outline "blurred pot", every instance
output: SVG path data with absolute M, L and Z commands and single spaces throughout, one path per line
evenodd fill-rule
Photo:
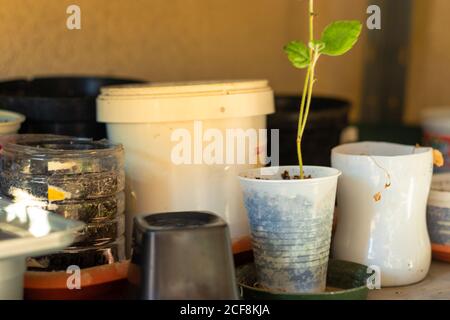
M 330 166 L 330 150 L 339 144 L 342 131 L 348 124 L 348 114 L 351 105 L 349 101 L 336 98 L 318 97 L 313 97 L 307 124 L 302 142 L 303 163 L 309 165 L 326 166 Z M 280 165 L 290 165 L 298 162 L 296 146 L 297 129 L 301 97 L 297 96 L 289 96 L 277 95 L 275 99 L 276 112 L 268 116 L 268 129 L 280 129 L 280 141 L 284 141 L 280 145 Z
M 68 289 L 67 283 L 69 278 L 74 275 L 65 271 L 47 272 L 41 272 L 29 271 L 25 273 L 24 284 L 25 289 L 24 296 L 26 300 L 80 300 L 121 299 L 125 298 L 127 283 L 126 279 L 129 265 L 129 261 L 123 261 L 115 263 L 86 268 L 80 270 L 80 289 Z
M 98 139 L 106 138 L 106 132 L 105 125 L 96 122 L 96 98 L 102 86 L 132 83 L 140 83 L 136 80 L 114 78 L 65 76 L 63 77 L 49 77 L 30 79 L 19 79 L 0 82 L 0 108 L 21 113 L 27 117 L 19 133 L 50 133 Z
M 22 123 L 25 121 L 25 117 L 21 114 L 14 112 L 2 110 L 0 110 L 0 135 L 7 135 L 14 134 L 18 132 L 20 128 Z
M 430 146 L 441 151 L 444 157 L 444 167 L 434 167 L 435 172 L 439 173 L 446 172 L 450 172 L 450 107 L 439 107 L 437 108 L 431 108 L 425 109 L 422 113 L 422 117 L 423 139 L 424 145 Z
M 427 220 L 428 230 L 432 244 L 433 257 L 439 260 L 450 262 L 450 173 L 444 173 L 442 174 L 435 174 L 433 177 L 432 185 L 429 198 L 428 197 Z

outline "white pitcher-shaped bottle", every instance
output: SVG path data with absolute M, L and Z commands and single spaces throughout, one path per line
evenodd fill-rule
M 428 272 L 431 260 L 431 248 L 426 223 L 426 206 L 432 177 L 433 163 L 432 148 L 426 148 L 379 142 L 363 142 L 338 146 L 332 150 L 332 166 L 341 171 L 342 175 L 338 183 L 337 206 L 338 204 L 337 228 L 333 246 L 334 258 L 356 262 L 377 268 L 381 271 L 381 286 L 407 285 L 422 280 Z

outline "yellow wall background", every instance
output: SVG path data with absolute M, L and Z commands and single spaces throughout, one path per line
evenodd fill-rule
M 413 23 L 413 38 L 411 44 L 411 49 L 406 97 L 406 108 L 404 116 L 405 123 L 417 123 L 420 119 L 420 113 L 423 108 L 437 106 L 450 106 L 450 21 L 448 17 L 450 10 L 450 1 L 446 0 L 415 0 L 414 16 Z
M 167 81 L 238 78 L 268 78 L 276 91 L 280 93 L 296 93 L 300 90 L 303 79 L 303 73 L 291 67 L 282 51 L 283 45 L 290 40 L 298 38 L 306 39 L 306 0 L 0 0 L 0 78 L 63 74 L 88 74 L 136 77 L 156 81 Z M 446 20 L 446 12 L 450 12 L 450 0 L 416 0 L 414 19 L 413 43 L 407 93 L 407 111 L 404 119 L 409 122 L 417 121 L 418 110 L 425 105 L 450 103 L 450 91 L 446 87 L 450 77 L 449 41 L 442 47 L 450 21 Z M 363 66 L 366 55 L 366 34 L 368 30 L 364 28 L 363 38 L 347 56 L 336 58 L 323 57 L 319 67 L 316 93 L 342 96 L 351 99 L 354 104 L 351 117 L 357 120 L 363 82 Z M 333 19 L 359 19 L 365 22 L 367 5 L 371 1 L 361 0 L 317 0 L 316 4 L 318 13 L 317 26 L 318 32 Z M 66 9 L 71 3 L 81 6 L 82 30 L 68 30 L 66 26 Z

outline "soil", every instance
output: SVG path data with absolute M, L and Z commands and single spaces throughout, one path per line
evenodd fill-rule
M 103 243 L 107 241 L 113 241 L 123 235 L 125 231 L 125 216 L 122 214 L 115 219 L 110 221 L 103 221 L 99 223 L 95 223 L 87 224 L 83 230 L 79 232 L 74 244 L 76 246 L 82 246 L 95 245 L 99 243 Z
M 66 218 L 71 219 L 80 220 L 86 223 L 95 223 L 114 220 L 114 219 L 125 211 L 125 196 L 123 192 L 113 196 L 89 200 L 73 201 L 53 202 L 49 203 L 46 201 L 43 202 L 44 209 L 54 212 Z
M 22 191 L 37 199 L 42 200 L 58 201 L 65 200 L 80 200 L 95 199 L 101 197 L 108 197 L 117 193 L 124 189 L 124 181 L 125 179 L 123 170 L 114 172 L 94 173 L 70 175 L 61 175 L 37 176 L 8 171 L 3 170 L 0 174 L 0 189 L 2 194 L 14 198 L 16 197 L 15 191 Z M 56 190 L 63 195 L 61 199 L 52 199 L 49 195 L 49 189 Z
M 282 173 L 281 178 L 282 176 L 283 180 L 299 180 L 301 179 L 299 175 L 293 175 L 295 176 L 291 177 L 288 171 L 286 170 Z M 303 178 L 305 179 L 310 179 L 312 178 L 311 175 L 308 175 Z
M 295 175 L 292 177 L 291 177 L 289 172 L 286 170 L 281 174 L 281 178 L 284 180 L 301 180 L 300 176 L 299 175 Z M 259 180 L 273 180 L 268 178 L 255 177 L 254 178 L 254 179 Z M 312 176 L 310 175 L 308 175 L 303 178 L 305 179 L 312 179 Z

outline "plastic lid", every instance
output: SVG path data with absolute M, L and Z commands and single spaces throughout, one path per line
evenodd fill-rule
M 160 83 L 112 86 L 102 88 L 101 93 L 97 100 L 97 118 L 98 122 L 115 123 L 143 123 L 181 121 L 228 118 L 236 118 L 270 114 L 274 112 L 274 104 L 273 91 L 268 85 L 268 80 L 247 80 L 245 81 L 213 81 L 170 83 Z

